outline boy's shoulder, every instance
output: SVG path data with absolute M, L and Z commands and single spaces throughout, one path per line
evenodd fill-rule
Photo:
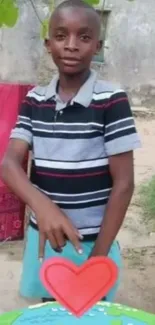
M 120 91 L 124 92 L 124 90 L 122 89 L 120 84 L 113 83 L 109 81 L 101 79 L 97 79 L 95 84 L 94 91 L 97 94 L 102 93 L 106 93 L 106 92 L 110 94 L 112 94 L 118 91 L 120 92 Z
M 93 93 L 98 95 L 104 93 L 104 96 L 103 96 L 105 99 L 105 95 L 109 97 L 114 94 L 116 93 L 125 92 L 121 87 L 121 85 L 117 83 L 113 83 L 109 81 L 102 79 L 98 79 L 97 77 L 94 81 Z M 49 89 L 51 94 L 51 88 L 53 87 L 53 83 L 55 83 L 56 78 L 53 78 L 51 82 L 48 84 L 44 86 L 36 86 L 33 88 L 27 93 L 27 97 L 34 99 L 37 101 L 41 102 L 42 101 L 47 101 L 45 100 L 49 97 L 48 95 Z
M 36 86 L 34 87 L 30 90 L 28 92 L 26 96 L 30 98 L 32 98 L 38 101 L 44 101 L 45 99 L 48 85 L 46 86 Z

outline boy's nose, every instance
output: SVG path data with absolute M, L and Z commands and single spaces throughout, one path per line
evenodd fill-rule
M 65 48 L 67 50 L 73 51 L 77 51 L 78 49 L 78 45 L 77 38 L 73 36 L 70 37 L 66 39 Z

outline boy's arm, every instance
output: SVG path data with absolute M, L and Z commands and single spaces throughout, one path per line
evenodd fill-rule
M 78 231 L 71 223 L 67 217 L 54 202 L 43 193 L 36 188 L 29 180 L 21 165 L 30 145 L 32 145 L 32 109 L 31 100 L 28 96 L 24 102 L 23 102 L 19 116 L 15 127 L 11 134 L 11 140 L 6 153 L 0 167 L 1 176 L 3 180 L 16 195 L 33 210 L 34 214 L 35 213 L 39 229 L 39 255 L 42 259 L 44 255 L 45 244 L 47 239 L 48 239 L 53 249 L 60 251 L 65 244 L 66 238 L 70 240 L 78 252 L 81 251 L 79 239 L 81 237 Z
M 35 211 L 38 204 L 38 202 L 40 198 L 43 194 L 38 191 L 32 184 L 29 180 L 21 165 L 28 151 L 29 147 L 29 143 L 23 140 L 17 139 L 11 139 L 5 156 L 1 164 L 1 176 L 3 180 L 14 193 L 25 203 L 31 207 L 31 209 Z
M 40 233 L 39 236 L 39 245 L 38 250 L 40 259 L 44 258 L 45 243 L 48 238 L 52 248 L 59 252 L 60 252 L 65 244 L 65 239 L 64 235 L 70 240 L 77 251 L 81 254 L 81 248 L 79 240 L 81 237 L 77 229 L 72 225 L 68 219 L 62 212 L 56 204 L 40 191 L 34 187 L 32 183 L 29 180 L 21 165 L 22 162 L 28 149 L 28 145 L 25 141 L 17 139 L 11 140 L 11 141 L 6 154 L 1 165 L 1 176 L 4 181 L 15 194 L 35 212 L 37 220 Z
M 27 153 L 28 153 L 29 147 L 33 145 L 32 122 L 32 113 L 33 103 L 31 97 L 28 92 L 28 94 L 22 104 L 20 110 L 16 124 L 10 135 L 10 142 L 3 160 L 0 167 L 1 176 L 3 180 L 16 195 L 35 212 L 38 211 L 39 207 L 44 201 L 44 205 L 50 201 L 51 205 L 58 210 L 58 207 L 44 194 L 35 187 L 29 180 L 27 175 L 24 171 L 22 167 L 22 163 Z
M 133 155 L 133 150 L 140 147 L 140 142 L 137 134 L 133 117 L 126 93 L 122 91 L 118 91 L 112 95 L 104 111 L 105 133 L 105 146 L 107 155 L 109 158 L 109 169 L 112 179 L 112 189 L 106 209 L 105 213 L 99 234 L 92 252 L 91 256 L 100 255 L 107 255 L 113 242 L 117 235 L 126 214 L 134 189 L 134 178 Z
M 22 103 L 16 124 L 13 130 L 12 130 L 10 138 L 11 138 L 7 151 L 1 164 L 1 176 L 3 180 L 16 195 L 25 203 L 29 205 L 32 209 L 36 208 L 37 201 L 40 194 L 38 190 L 33 187 L 26 174 L 22 168 L 22 163 L 25 157 L 28 152 L 29 148 L 32 144 L 32 107 L 31 98 L 27 95 L 25 99 Z

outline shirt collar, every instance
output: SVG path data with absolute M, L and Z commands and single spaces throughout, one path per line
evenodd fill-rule
M 93 70 L 92 69 L 89 77 L 79 90 L 75 97 L 72 99 L 71 104 L 75 103 L 75 102 L 80 104 L 85 107 L 87 107 L 90 105 L 92 98 L 94 88 L 97 77 L 97 73 Z M 47 90 L 45 96 L 45 100 L 47 100 L 54 97 L 56 98 L 57 93 L 56 92 L 57 85 L 59 78 L 59 77 L 57 74 L 52 80 L 48 86 L 47 85 Z

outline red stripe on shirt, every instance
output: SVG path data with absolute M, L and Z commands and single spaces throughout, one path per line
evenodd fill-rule
M 109 103 L 103 104 L 91 104 L 90 107 L 97 108 L 108 108 L 113 105 L 120 102 L 124 101 L 128 101 L 128 98 L 124 97 L 125 98 L 122 98 L 110 101 Z
M 32 101 L 30 103 L 28 100 L 24 100 L 23 103 L 23 104 L 27 104 L 31 106 L 33 105 L 39 107 L 45 107 L 54 108 L 55 106 L 55 104 L 45 104 L 47 103 L 38 104 Z
M 87 177 L 102 175 L 106 173 L 107 173 L 107 171 L 97 172 L 90 173 L 78 174 L 60 174 L 56 173 L 42 172 L 37 171 L 36 174 L 41 175 L 53 177 L 57 177 L 72 178 Z

